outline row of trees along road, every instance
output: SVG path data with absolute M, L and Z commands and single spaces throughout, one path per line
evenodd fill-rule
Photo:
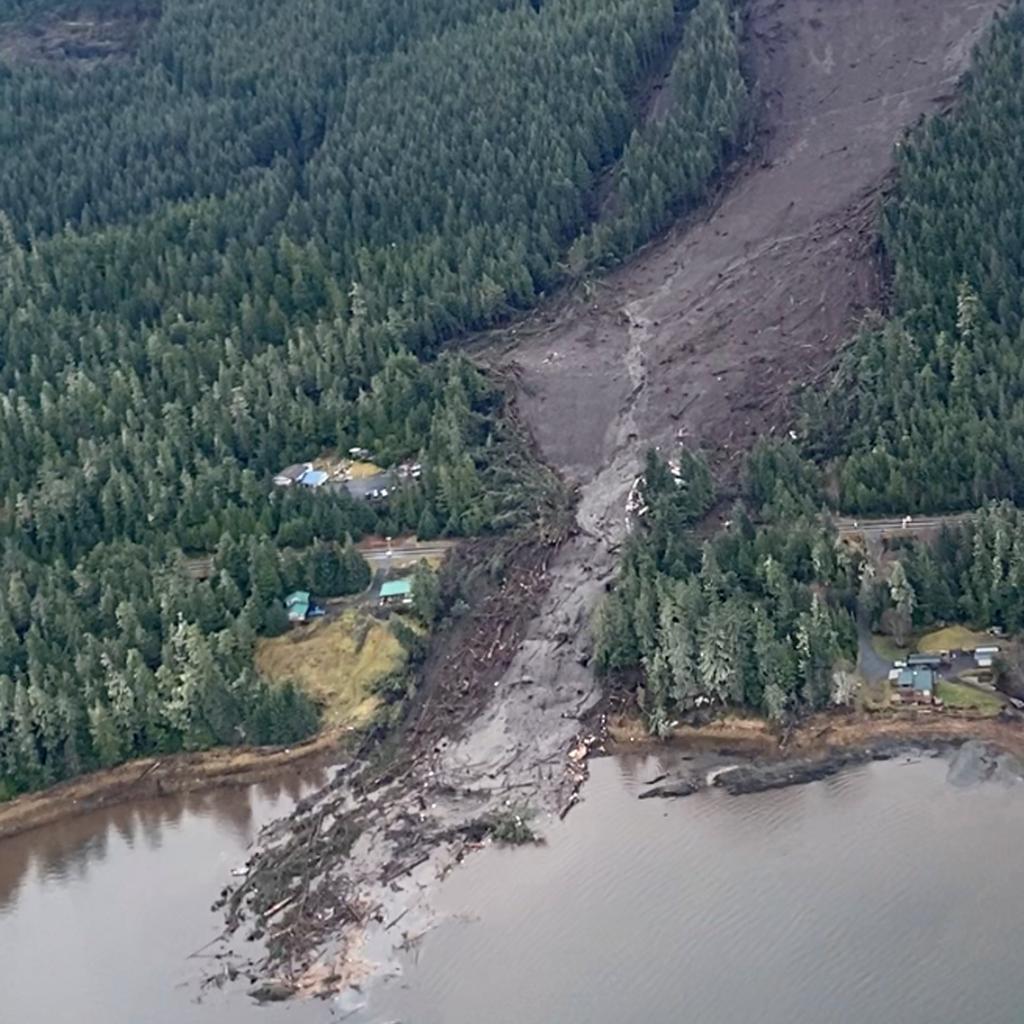
M 32 38 L 34 24 L 72 11 L 76 18 L 133 19 L 135 49 L 105 61 L 19 59 L 23 46 L 4 47 L 0 73 L 0 586 L 0 789 L 16 792 L 137 754 L 231 742 L 289 741 L 315 728 L 316 710 L 296 689 L 271 687 L 252 670 L 254 637 L 278 626 L 280 588 L 313 583 L 293 562 L 314 541 L 341 545 L 368 532 L 463 535 L 514 527 L 535 512 L 538 488 L 550 487 L 502 415 L 503 394 L 462 359 L 436 356 L 443 340 L 526 307 L 563 278 L 565 252 L 588 229 L 598 182 L 623 151 L 643 114 L 641 96 L 678 46 L 693 6 L 668 0 L 416 0 L 90 0 L 72 7 L 56 0 L 11 0 L 0 14 L 0 37 Z M 726 0 L 700 0 L 684 52 L 698 72 L 677 71 L 664 126 L 630 147 L 630 167 L 615 215 L 639 211 L 619 250 L 661 226 L 678 197 L 692 202 L 721 164 L 740 93 Z M 419 455 L 425 474 L 380 511 L 336 493 L 271 493 L 270 475 L 286 463 L 359 444 L 386 461 Z M 194 582 L 181 570 L 180 551 L 218 553 L 211 580 Z M 685 151 L 685 174 L 668 173 Z
M 924 628 L 937 622 L 966 621 L 981 626 L 996 625 L 1011 633 L 1024 630 L 1024 512 L 1007 502 L 998 502 L 986 506 L 964 521 L 945 529 L 934 543 L 909 542 L 894 554 L 896 561 L 886 587 L 901 590 L 908 628 Z M 884 594 L 876 598 L 875 615 L 885 606 Z

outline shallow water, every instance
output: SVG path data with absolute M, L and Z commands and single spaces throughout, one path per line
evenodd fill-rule
M 663 770 L 657 759 L 596 760 L 582 805 L 564 822 L 544 823 L 550 842 L 541 848 L 483 851 L 453 873 L 438 895 L 446 920 L 413 944 L 400 976 L 371 988 L 368 1008 L 349 1016 L 353 1001 L 256 1008 L 238 988 L 199 995 L 197 982 L 207 964 L 187 957 L 216 933 L 219 919 L 207 909 L 262 822 L 287 810 L 302 791 L 302 781 L 140 803 L 0 841 L 0 983 L 4 1020 L 58 1024 L 310 1024 L 338 1020 L 416 1024 L 606 1024 L 637 1021 L 697 1024 L 849 1024 L 874 1021 L 908 1024 L 1020 1024 L 1022 987 L 1016 941 L 1024 915 L 1020 862 L 1024 846 L 1024 788 L 988 784 L 961 789 L 947 784 L 943 760 L 869 765 L 809 786 L 734 799 L 715 791 L 676 801 L 637 801 L 642 782 Z

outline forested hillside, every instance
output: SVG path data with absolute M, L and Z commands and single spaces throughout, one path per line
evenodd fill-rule
M 908 543 L 882 575 L 853 547 L 836 543 L 823 524 L 822 510 L 838 491 L 839 507 L 859 514 L 975 509 L 991 498 L 1024 498 L 1024 88 L 1024 6 L 1017 3 L 996 25 L 980 48 L 955 110 L 922 124 L 899 146 L 897 183 L 882 212 L 882 236 L 893 277 L 893 316 L 865 328 L 849 349 L 828 392 L 807 397 L 802 454 L 793 444 L 761 445 L 748 457 L 745 488 L 728 527 L 699 548 L 686 529 L 709 505 L 686 506 L 695 458 L 684 453 L 682 478 L 674 482 L 653 458 L 643 475 L 648 507 L 628 543 L 618 583 L 599 615 L 597 659 L 605 671 L 642 670 L 644 709 L 653 730 L 661 730 L 672 716 L 717 704 L 741 705 L 780 719 L 789 711 L 821 706 L 843 679 L 829 670 L 838 657 L 854 655 L 851 613 L 859 612 L 876 627 L 895 624 L 901 634 L 942 620 L 1024 629 L 1024 537 L 1019 510 L 1008 502 L 988 506 L 934 544 Z
M 724 163 L 746 139 L 753 118 L 746 84 L 741 73 L 739 10 L 728 0 L 701 0 L 688 20 L 665 87 L 667 110 L 652 109 L 648 121 L 635 129 L 615 169 L 605 212 L 591 232 L 577 240 L 573 254 L 576 259 L 600 264 L 616 262 L 704 200 Z
M 676 715 L 742 705 L 780 721 L 799 709 L 820 708 L 839 695 L 832 670 L 840 657 L 855 658 L 856 641 L 852 615 L 861 566 L 835 549 L 834 539 L 805 497 L 811 481 L 793 448 L 764 445 L 754 456 L 747 486 L 747 501 L 761 524 L 756 526 L 746 507 L 738 504 L 728 528 L 702 543 L 690 529 L 708 511 L 714 498 L 709 473 L 702 460 L 683 451 L 675 473 L 653 452 L 649 454 L 644 474 L 641 521 L 628 541 L 617 586 L 602 607 L 597 624 L 595 658 L 599 671 L 619 673 L 637 668 L 643 672 L 643 706 L 652 731 L 661 733 Z
M 840 507 L 859 513 L 941 511 L 973 508 L 989 498 L 1024 499 L 1024 88 L 1024 8 L 1015 3 L 976 54 L 975 67 L 952 114 L 931 119 L 899 148 L 898 186 L 883 212 L 883 241 L 893 269 L 895 317 L 883 327 L 866 331 L 849 354 L 828 397 L 811 408 L 809 435 L 813 455 L 837 461 Z
M 437 355 L 444 340 L 527 307 L 564 277 L 567 250 L 590 226 L 597 186 L 629 141 L 652 79 L 666 67 L 687 26 L 692 4 L 668 0 L 152 0 L 14 0 L 0 12 L 0 417 L 0 790 L 17 791 L 143 752 L 294 739 L 315 727 L 316 711 L 297 690 L 270 688 L 251 668 L 254 638 L 281 628 L 281 593 L 329 578 L 341 593 L 358 574 L 348 540 L 370 532 L 464 535 L 510 528 L 532 516 L 550 485 L 504 417 L 502 392 L 462 359 Z M 729 146 L 741 99 L 734 22 L 724 0 L 702 0 L 676 71 L 675 99 L 637 164 L 617 211 L 641 211 L 617 243 L 619 253 L 664 225 L 666 211 L 701 194 Z M 415 455 L 424 463 L 423 477 L 374 510 L 339 493 L 273 492 L 269 478 L 283 464 L 358 445 L 387 461 Z M 73 19 L 75 32 L 115 32 L 115 48 L 25 44 L 43 32 L 57 37 Z M 214 553 L 214 577 L 198 583 L 182 570 L 181 552 Z M 685 154 L 683 175 L 663 172 Z

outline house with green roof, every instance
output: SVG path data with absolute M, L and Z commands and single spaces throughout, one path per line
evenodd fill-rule
M 284 601 L 289 621 L 294 623 L 307 621 L 311 607 L 311 599 L 309 591 L 295 591 L 287 596 Z
M 931 704 L 934 698 L 936 675 L 934 668 L 927 664 L 909 664 L 899 670 L 897 681 L 897 690 L 902 701 L 921 704 Z
M 382 584 L 380 595 L 380 606 L 384 607 L 400 605 L 405 606 L 410 605 L 412 600 L 412 579 L 405 579 L 389 580 Z

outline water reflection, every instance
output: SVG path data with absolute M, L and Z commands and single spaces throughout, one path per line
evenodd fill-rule
M 297 800 L 325 783 L 325 773 L 290 773 L 263 785 L 217 789 L 203 794 L 169 796 L 105 809 L 0 841 L 0 968 L 3 972 L 4 1020 L 78 1024 L 166 1024 L 217 1020 L 219 1024 L 248 1019 L 255 1012 L 241 990 L 214 993 L 199 1004 L 199 982 L 209 965 L 188 956 L 218 934 L 219 920 L 208 908 L 262 825 L 288 812 Z M 280 1014 L 264 1015 L 261 1024 L 272 1024 Z
M 265 824 L 265 807 L 290 806 L 325 783 L 326 773 L 313 771 L 302 774 L 295 772 L 278 779 L 244 787 L 227 787 L 196 794 L 174 795 L 120 805 L 70 819 L 0 841 L 0 914 L 11 905 L 30 871 L 36 882 L 87 882 L 88 871 L 105 862 L 112 838 L 119 840 L 119 846 L 130 851 L 142 844 L 149 852 L 159 852 L 169 832 L 173 832 L 189 819 L 214 819 L 220 835 L 246 846 L 258 825 Z

